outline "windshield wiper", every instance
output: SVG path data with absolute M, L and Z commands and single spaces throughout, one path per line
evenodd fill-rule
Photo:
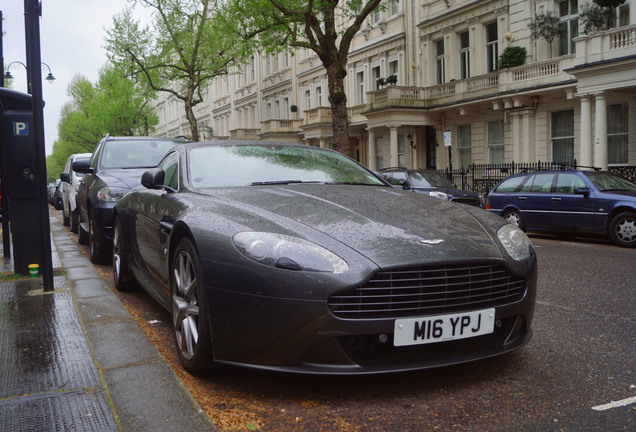
M 302 183 L 302 181 L 300 180 L 275 180 L 271 181 L 256 181 L 251 183 L 251 186 L 272 185 L 281 185 L 297 183 Z

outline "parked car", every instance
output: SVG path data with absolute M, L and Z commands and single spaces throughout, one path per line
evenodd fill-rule
M 47 187 L 47 191 L 48 203 L 51 205 L 53 205 L 53 195 L 55 188 L 55 182 L 50 182 L 52 183 L 48 183 Z
M 53 205 L 56 210 L 61 210 L 63 207 L 62 188 L 62 184 L 61 179 L 57 179 L 54 184 L 53 188 L 49 192 L 50 200 L 50 204 Z
M 149 168 L 155 167 L 168 150 L 178 143 L 188 142 L 186 139 L 176 138 L 130 137 L 117 137 L 107 136 L 99 142 L 89 161 L 81 160 L 75 161 L 72 165 L 73 170 L 84 175 L 79 184 L 77 192 L 77 201 L 79 213 L 78 241 L 82 244 L 89 244 L 90 258 L 93 263 L 107 262 L 110 258 L 112 239 L 112 210 L 116 202 L 130 189 L 139 185 L 142 173 Z
M 390 183 L 396 187 L 400 187 L 404 189 L 426 194 L 440 199 L 477 206 L 484 206 L 478 193 L 459 189 L 447 178 L 434 170 L 424 169 L 410 169 L 398 167 L 400 168 L 386 168 L 379 170 L 379 173 L 385 177 Z
M 524 230 L 536 232 L 577 233 L 599 234 L 609 236 L 615 244 L 624 247 L 636 247 L 636 184 L 619 176 L 602 171 L 556 170 L 524 173 L 513 175 L 500 182 L 488 195 L 486 209 L 500 215 Z
M 77 191 L 80 179 L 85 175 L 72 170 L 72 164 L 78 160 L 89 160 L 92 154 L 90 152 L 70 155 L 65 164 L 64 171 L 59 175 L 62 182 L 63 214 L 63 224 L 70 227 L 70 231 L 74 233 L 78 232 L 79 219 L 77 205 Z
M 171 313 L 179 359 L 187 371 L 200 374 L 216 362 L 292 372 L 342 374 L 413 370 L 472 361 L 516 350 L 530 339 L 537 281 L 536 258 L 531 242 L 521 230 L 501 218 L 472 206 L 460 206 L 424 195 L 396 189 L 357 162 L 337 152 L 316 147 L 260 141 L 221 141 L 178 145 L 167 154 L 157 167 L 144 172 L 141 186 L 129 191 L 114 207 L 113 277 L 116 288 L 124 291 L 140 285 Z

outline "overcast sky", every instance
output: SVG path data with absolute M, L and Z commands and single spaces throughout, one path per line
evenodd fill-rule
M 46 153 L 51 155 L 54 142 L 57 138 L 57 127 L 61 108 L 69 99 L 66 93 L 69 83 L 76 74 L 81 74 L 93 83 L 97 81 L 99 70 L 108 61 L 103 47 L 106 34 L 105 29 L 111 27 L 113 16 L 121 12 L 128 0 L 42 0 L 42 16 L 40 20 L 41 39 L 40 44 L 42 62 L 48 64 L 56 80 L 51 84 L 44 80 L 49 73 L 45 66 L 42 71 L 43 87 L 45 135 Z M 24 0 L 0 0 L 0 9 L 4 16 L 3 26 L 4 34 L 3 41 L 5 69 L 12 61 L 19 61 L 26 64 L 26 53 L 24 23 Z M 27 93 L 26 71 L 20 64 L 13 64 L 9 70 L 14 77 L 11 89 Z M 142 10 L 142 14 L 148 11 Z

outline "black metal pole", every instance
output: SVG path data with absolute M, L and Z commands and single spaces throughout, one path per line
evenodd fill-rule
M 1 164 L 0 173 L 0 185 L 6 185 L 1 189 L 0 196 L 1 200 L 2 222 L 3 254 L 4 258 L 11 258 L 11 247 L 9 221 L 8 199 L 6 190 L 7 180 L 7 173 L 6 154 L 4 145 L 0 157 Z M 5 83 L 4 78 L 3 38 L 3 14 L 0 10 L 0 87 L 4 87 Z
M 49 219 L 49 210 L 47 194 L 46 156 L 44 132 L 42 85 L 39 20 L 41 16 L 41 4 L 39 0 L 24 0 L 25 10 L 25 19 L 27 62 L 28 91 L 32 94 L 36 165 L 36 173 L 38 184 L 40 235 L 40 246 L 42 262 L 40 268 L 43 279 L 43 287 L 45 292 L 54 290 L 51 248 L 51 239 Z

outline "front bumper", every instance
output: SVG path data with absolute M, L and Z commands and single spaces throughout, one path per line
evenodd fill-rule
M 366 374 L 415 370 L 451 365 L 492 357 L 518 349 L 529 341 L 532 335 L 531 325 L 534 311 L 536 291 L 536 263 L 533 263 L 533 270 L 526 275 L 526 291 L 522 299 L 513 303 L 495 307 L 495 332 L 484 336 L 452 341 L 410 346 L 393 346 L 394 319 L 344 319 L 334 316 L 327 305 L 327 301 L 270 297 L 208 287 L 208 303 L 213 318 L 212 329 L 215 361 L 271 370 L 316 374 Z

